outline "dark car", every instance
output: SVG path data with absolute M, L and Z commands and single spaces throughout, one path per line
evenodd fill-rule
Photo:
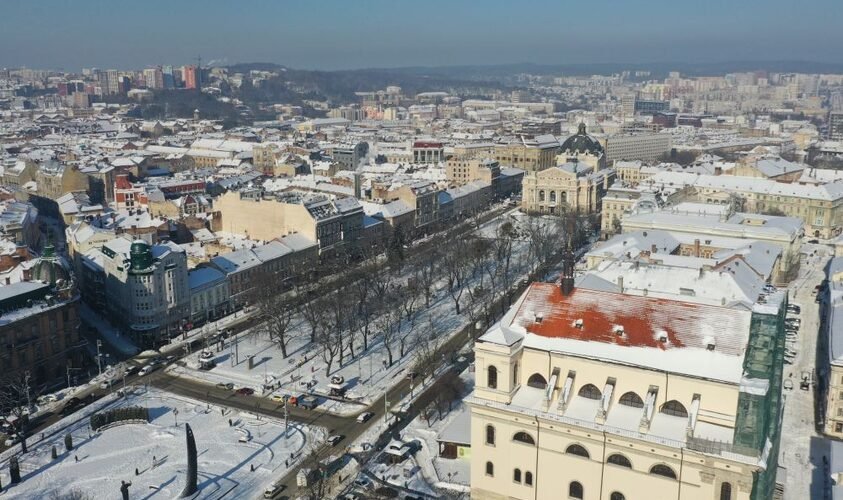
M 255 391 L 251 388 L 246 387 L 242 387 L 242 388 L 237 389 L 236 394 L 239 395 L 253 395 Z
M 60 415 L 64 416 L 68 415 L 85 406 L 85 403 L 77 397 L 72 397 L 65 404 L 60 412 Z

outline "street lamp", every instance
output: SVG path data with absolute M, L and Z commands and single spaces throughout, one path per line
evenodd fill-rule
M 97 358 L 99 375 L 102 375 L 101 354 L 101 350 L 102 342 L 99 338 L 96 343 L 97 349 Z

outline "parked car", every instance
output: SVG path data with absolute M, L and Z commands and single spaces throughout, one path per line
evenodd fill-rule
M 265 499 L 272 499 L 286 487 L 280 482 L 280 480 L 273 483 L 264 490 L 263 497 Z
M 111 387 L 116 383 L 115 379 L 104 380 L 100 385 L 100 389 L 105 390 L 109 389 Z
M 327 439 L 327 442 L 331 444 L 332 446 L 336 446 L 339 442 L 343 440 L 345 436 L 344 435 L 336 434 L 332 434 L 334 435 L 330 435 Z
M 238 395 L 253 395 L 255 391 L 251 388 L 247 387 L 242 387 L 238 389 L 234 392 Z
M 144 376 L 158 369 L 159 367 L 158 363 L 154 363 L 146 366 L 145 366 L 139 370 L 138 375 L 139 376 Z
M 271 396 L 271 400 L 275 402 L 282 403 L 289 398 L 289 396 L 285 394 L 274 394 Z
M 374 415 L 374 413 L 370 412 L 363 412 L 356 419 L 358 423 L 364 423 L 371 419 Z
M 360 475 L 357 479 L 354 480 L 354 485 L 355 485 L 362 488 L 368 487 L 371 483 L 371 481 L 365 476 Z
M 85 406 L 85 403 L 80 399 L 76 397 L 72 397 L 65 404 L 60 412 L 60 415 L 64 416 L 68 415 Z
M 318 401 L 316 397 L 310 396 L 302 396 L 297 399 L 297 406 L 307 409 L 311 410 L 318 406 Z
M 219 383 L 215 386 L 218 388 L 230 390 L 233 390 L 234 388 L 234 384 L 232 383 Z

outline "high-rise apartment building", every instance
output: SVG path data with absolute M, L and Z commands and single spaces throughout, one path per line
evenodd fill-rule
M 149 89 L 160 89 L 164 88 L 163 77 L 163 73 L 160 67 L 154 68 L 148 68 L 143 70 L 143 75 L 146 86 Z
M 196 66 L 188 65 L 190 66 L 184 66 L 182 70 L 182 77 L 184 81 L 184 89 L 194 89 L 198 88 L 198 71 Z
M 828 138 L 833 141 L 843 141 L 843 111 L 834 111 L 829 114 L 828 125 Z

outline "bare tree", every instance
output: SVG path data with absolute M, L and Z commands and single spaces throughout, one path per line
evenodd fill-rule
M 432 289 L 435 283 L 437 272 L 436 262 L 442 255 L 435 249 L 425 253 L 416 264 L 416 270 L 415 274 L 424 297 L 425 301 L 425 308 L 429 308 L 432 295 Z
M 412 275 L 404 285 L 398 284 L 394 287 L 394 294 L 397 299 L 398 304 L 404 313 L 407 322 L 415 324 L 415 313 L 418 311 L 416 305 L 420 295 L 419 285 L 417 279 Z
M 295 311 L 291 300 L 286 297 L 272 274 L 267 274 L 265 279 L 260 279 L 256 284 L 253 295 L 260 323 L 260 329 L 266 333 L 271 341 L 277 344 L 281 351 L 283 358 L 288 358 L 287 346 L 289 339 L 290 327 L 292 323 Z
M 444 255 L 444 262 L 447 280 L 447 288 L 450 295 L 455 304 L 456 314 L 460 314 L 460 299 L 463 293 L 466 279 L 467 269 L 465 257 L 461 252 L 463 245 L 457 244 Z
M 339 327 L 335 324 L 333 315 L 320 313 L 315 341 L 319 353 L 326 365 L 325 375 L 329 377 L 334 362 L 342 349 L 342 335 Z
M 29 414 L 25 411 L 30 401 L 31 395 L 30 378 L 28 373 L 17 372 L 13 374 L 5 376 L 0 379 L 0 410 L 9 416 L 7 420 L 11 417 L 17 422 L 18 432 L 21 438 L 21 451 L 26 454 L 27 450 L 26 442 Z
M 507 300 L 501 301 L 502 313 L 505 312 L 506 307 L 510 306 L 512 301 L 511 290 L 514 283 L 515 273 L 512 268 L 512 261 L 513 247 L 515 239 L 515 230 L 511 222 L 507 221 L 498 227 L 496 238 L 493 243 L 492 248 L 494 259 L 497 264 L 496 269 L 498 272 L 501 280 L 501 284 Z
M 312 291 L 306 291 L 300 296 L 300 300 L 298 309 L 302 316 L 308 324 L 310 328 L 310 342 L 312 343 L 316 341 L 317 331 L 321 318 L 321 314 L 322 312 L 317 305 L 317 301 L 315 295 Z
M 394 360 L 393 351 L 395 342 L 397 341 L 400 334 L 402 319 L 402 311 L 394 304 L 388 304 L 384 311 L 380 314 L 376 321 L 376 325 L 381 333 L 384 346 L 387 352 L 388 360 L 388 366 L 392 367 Z

